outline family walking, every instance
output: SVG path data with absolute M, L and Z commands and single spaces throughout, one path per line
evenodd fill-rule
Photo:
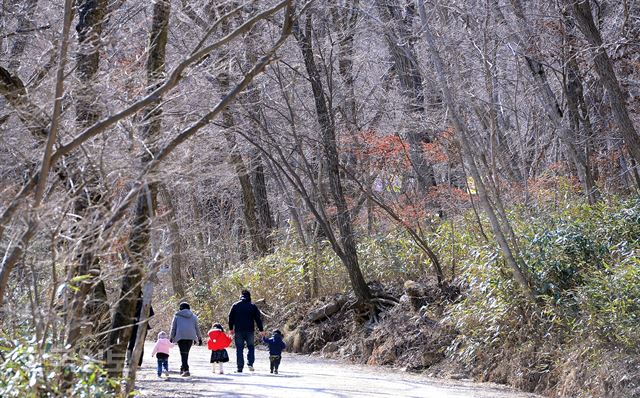
M 286 348 L 282 333 L 275 329 L 271 337 L 266 337 L 259 308 L 251 301 L 251 293 L 247 290 L 242 290 L 240 300 L 233 304 L 228 315 L 229 334 L 225 333 L 223 326 L 219 323 L 214 323 L 208 333 L 207 347 L 211 352 L 210 362 L 214 373 L 224 374 L 223 364 L 230 361 L 226 348 L 234 342 L 236 350 L 237 373 L 242 373 L 245 365 L 244 348 L 247 348 L 246 364 L 249 371 L 254 371 L 255 353 L 255 328 L 260 333 L 261 341 L 269 346 L 270 364 L 270 372 L 276 374 L 281 360 L 282 350 Z M 168 360 L 170 351 L 175 342 L 178 346 L 181 358 L 181 365 L 180 372 L 183 377 L 191 376 L 188 362 L 190 349 L 196 343 L 202 345 L 202 338 L 198 323 L 198 317 L 192 312 L 188 303 L 183 302 L 174 316 L 169 336 L 163 330 L 158 334 L 158 338 L 152 353 L 157 359 L 157 377 L 168 376 Z

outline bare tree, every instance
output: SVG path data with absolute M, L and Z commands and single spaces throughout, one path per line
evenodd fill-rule
M 364 279 L 359 266 L 355 239 L 351 217 L 344 195 L 340 174 L 339 161 L 334 120 L 325 100 L 325 93 L 313 52 L 312 33 L 312 20 L 311 15 L 307 14 L 304 31 L 297 25 L 294 29 L 295 36 L 301 50 L 309 80 L 314 97 L 317 117 L 321 132 L 322 147 L 330 191 L 336 210 L 337 225 L 340 233 L 339 240 L 334 237 L 326 218 L 317 220 L 323 228 L 335 251 L 347 269 L 352 287 L 358 299 L 366 303 L 370 302 L 372 298 L 371 293 Z
M 626 97 L 618 81 L 610 58 L 608 54 L 600 32 L 596 26 L 593 18 L 590 0 L 583 0 L 579 1 L 569 0 L 565 0 L 564 3 L 569 9 L 577 24 L 590 46 L 595 67 L 601 82 L 608 92 L 612 111 L 631 154 L 636 163 L 640 162 L 640 138 L 628 114 L 625 97 Z
M 424 157 L 422 144 L 431 142 L 433 137 L 416 132 L 417 123 L 424 117 L 425 105 L 424 81 L 411 37 L 412 33 L 411 24 L 416 11 L 410 1 L 399 2 L 383 0 L 376 0 L 376 5 L 384 25 L 384 35 L 393 63 L 393 72 L 398 78 L 401 93 L 405 100 L 406 112 L 409 122 L 404 135 L 409 144 L 409 151 L 411 162 L 421 189 L 424 193 L 431 187 L 436 185 L 435 175 L 432 166 Z
M 422 31 L 435 67 L 440 86 L 450 113 L 450 118 L 462 147 L 466 162 L 476 185 L 481 203 L 488 217 L 496 239 L 508 264 L 514 272 L 514 277 L 530 300 L 535 301 L 535 296 L 528 272 L 524 264 L 519 264 L 506 238 L 502 227 L 490 200 L 489 194 L 473 154 L 473 148 L 468 138 L 469 134 L 461 116 L 457 110 L 457 104 L 452 90 L 447 80 L 447 73 L 428 21 L 423 0 L 416 0 L 416 4 L 422 25 Z

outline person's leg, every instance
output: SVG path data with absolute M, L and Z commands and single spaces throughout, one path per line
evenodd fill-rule
M 193 341 L 191 340 L 187 340 L 187 342 L 185 345 L 186 350 L 185 359 L 185 371 L 188 372 L 190 371 L 188 362 L 189 354 L 191 348 L 193 344 Z
M 224 374 L 223 369 L 223 362 L 220 362 L 219 365 L 219 372 L 220 374 Z
M 252 332 L 247 332 L 245 335 L 245 339 L 247 343 L 247 347 L 248 351 L 247 356 L 247 363 L 249 367 L 253 367 L 254 362 L 255 358 L 255 348 L 254 333 Z
M 166 358 L 165 360 L 164 358 L 163 365 L 164 369 L 168 374 L 168 358 Z
M 270 361 L 270 373 L 273 373 L 274 369 L 274 356 L 271 356 L 269 357 Z
M 244 364 L 243 352 L 244 346 L 244 340 L 242 334 L 237 332 L 234 336 L 234 342 L 236 346 L 236 350 L 237 368 L 240 373 L 243 370 Z
M 158 377 L 161 377 L 162 373 L 163 360 L 159 358 L 157 358 L 157 373 Z
M 181 357 L 181 367 L 180 371 L 183 372 L 189 371 L 188 360 L 189 351 L 193 342 L 190 340 L 179 340 L 178 343 L 180 353 Z
M 180 373 L 181 372 L 185 371 L 184 370 L 185 359 L 183 351 L 184 351 L 184 340 L 178 340 L 177 343 L 178 346 L 181 359 Z
M 274 371 L 277 375 L 278 372 L 278 370 L 281 360 L 281 356 L 276 356 L 276 357 L 274 361 Z

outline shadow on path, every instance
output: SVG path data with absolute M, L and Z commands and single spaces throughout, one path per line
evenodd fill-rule
M 537 397 L 532 394 L 526 394 L 501 386 L 460 381 L 442 380 L 401 372 L 390 368 L 354 365 L 318 358 L 284 353 L 280 374 L 276 375 L 268 373 L 269 364 L 267 351 L 256 350 L 255 372 L 233 373 L 235 366 L 234 358 L 225 367 L 226 373 L 222 375 L 213 374 L 209 362 L 209 351 L 202 347 L 194 347 L 190 360 L 191 377 L 182 378 L 176 372 L 172 372 L 168 380 L 157 378 L 154 358 L 146 357 L 145 362 L 140 370 L 137 385 L 138 390 L 143 397 L 178 397 L 285 398 L 348 398 L 352 397 L 411 398 L 518 398 Z M 169 360 L 171 369 L 179 367 L 179 356 L 173 352 Z M 151 352 L 150 346 L 144 351 Z

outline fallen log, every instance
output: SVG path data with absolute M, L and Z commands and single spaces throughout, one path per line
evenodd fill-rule
M 307 314 L 307 320 L 310 322 L 316 322 L 323 319 L 327 319 L 336 313 L 341 310 L 341 309 L 347 301 L 347 297 L 343 296 L 338 296 L 336 299 L 325 305 L 312 311 Z

